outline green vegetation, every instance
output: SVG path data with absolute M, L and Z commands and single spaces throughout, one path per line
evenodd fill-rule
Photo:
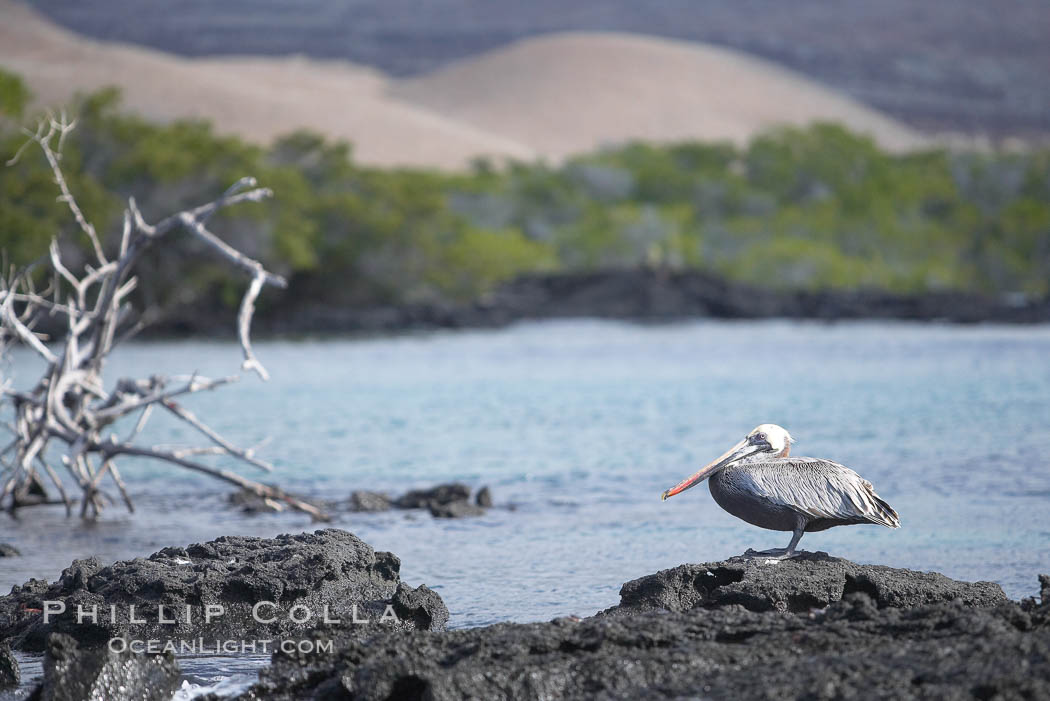
M 83 208 L 115 246 L 122 200 L 134 194 L 148 219 L 210 199 L 239 177 L 250 173 L 278 194 L 270 203 L 232 211 L 216 221 L 212 228 L 292 281 L 283 298 L 270 294 L 267 304 L 293 305 L 298 301 L 345 305 L 470 300 L 521 272 L 647 265 L 712 270 L 733 279 L 782 288 L 879 288 L 903 292 L 943 289 L 1048 295 L 1050 285 L 1050 151 L 1010 154 L 954 153 L 940 150 L 904 155 L 882 153 L 871 141 L 832 125 L 772 131 L 743 149 L 726 144 L 630 145 L 579 157 L 559 166 L 517 163 L 501 168 L 479 159 L 470 173 L 452 174 L 406 169 L 382 170 L 354 163 L 350 146 L 305 133 L 292 134 L 266 149 L 215 134 L 205 122 L 180 122 L 160 127 L 120 112 L 115 91 L 90 95 L 75 108 L 80 124 L 65 146 L 63 168 Z M 80 244 L 39 153 L 28 151 L 14 167 L 0 168 L 0 244 L 14 263 L 26 263 L 43 254 L 54 232 L 66 232 L 62 244 L 71 251 Z M 221 264 L 210 265 L 189 239 L 157 259 L 144 261 L 146 301 L 163 304 L 195 298 L 229 306 L 240 297 Z M 0 159 L 7 160 L 25 140 L 17 129 L 28 95 L 20 80 L 0 72 Z
M 23 81 L 18 77 L 0 70 L 0 118 L 5 116 L 20 118 L 29 99 L 29 92 Z

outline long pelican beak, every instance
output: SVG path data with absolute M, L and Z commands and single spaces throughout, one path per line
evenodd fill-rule
M 708 464 L 692 475 L 673 487 L 663 492 L 661 499 L 665 500 L 698 484 L 725 466 L 753 454 L 761 451 L 761 449 L 751 445 L 744 439 L 738 443 L 720 457 Z

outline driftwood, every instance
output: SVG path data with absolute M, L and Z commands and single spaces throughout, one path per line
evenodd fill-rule
M 145 323 L 145 317 L 135 315 L 127 299 L 138 282 L 132 271 L 143 252 L 177 228 L 185 229 L 251 278 L 238 314 L 238 338 L 243 357 L 242 368 L 268 380 L 267 372 L 252 350 L 249 336 L 255 301 L 265 286 L 286 287 L 286 281 L 221 240 L 206 228 L 209 218 L 220 209 L 243 202 L 258 202 L 273 195 L 269 189 L 258 187 L 253 178 L 242 178 L 215 201 L 170 216 L 152 225 L 146 222 L 132 197 L 127 203 L 118 250 L 108 257 L 94 226 L 85 218 L 67 184 L 60 167 L 62 143 L 74 126 L 64 115 L 44 119 L 11 161 L 17 160 L 28 145 L 38 145 L 49 164 L 61 196 L 90 246 L 93 258 L 78 275 L 63 262 L 57 240 L 52 241 L 48 256 L 26 269 L 0 273 L 0 356 L 12 343 L 21 343 L 41 357 L 47 367 L 37 384 L 29 391 L 16 391 L 8 381 L 0 381 L 0 408 L 13 437 L 0 448 L 0 508 L 11 510 L 34 503 L 33 494 L 42 494 L 46 483 L 53 485 L 71 515 L 74 503 L 62 473 L 72 480 L 80 494 L 80 515 L 93 518 L 111 498 L 101 489 L 104 481 L 112 482 L 129 510 L 135 510 L 116 461 L 124 456 L 157 459 L 229 482 L 273 503 L 303 511 L 320 520 L 328 520 L 322 510 L 279 489 L 200 462 L 199 455 L 229 456 L 269 472 L 273 468 L 250 450 L 234 446 L 179 403 L 182 396 L 216 388 L 238 380 L 238 375 L 214 379 L 197 376 L 120 379 L 109 391 L 103 387 L 102 369 L 113 349 L 136 334 Z M 167 412 L 195 429 L 209 442 L 206 446 L 178 447 L 138 445 L 136 440 L 155 410 Z M 59 320 L 66 334 L 53 344 L 33 329 L 44 316 Z M 114 423 L 129 416 L 138 418 L 123 439 L 114 432 Z M 40 265 L 47 270 L 47 288 L 38 290 L 34 280 L 41 280 Z

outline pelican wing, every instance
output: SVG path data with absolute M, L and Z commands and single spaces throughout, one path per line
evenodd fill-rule
M 850 468 L 828 460 L 802 457 L 790 457 L 752 463 L 740 474 L 734 476 L 741 484 L 775 502 L 793 509 L 813 518 L 863 521 L 895 528 L 900 526 L 899 517 L 892 507 L 876 494 L 871 484 Z

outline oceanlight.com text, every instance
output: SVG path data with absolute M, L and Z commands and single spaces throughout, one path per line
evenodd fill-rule
M 334 649 L 332 640 L 287 639 L 283 640 L 233 640 L 207 641 L 203 638 L 191 640 L 127 639 L 118 637 L 110 640 L 108 644 L 110 650 L 116 653 L 130 651 L 134 653 L 157 654 L 169 653 L 177 655 L 237 655 L 252 654 L 269 655 L 278 650 L 285 653 L 313 654 L 332 653 Z

